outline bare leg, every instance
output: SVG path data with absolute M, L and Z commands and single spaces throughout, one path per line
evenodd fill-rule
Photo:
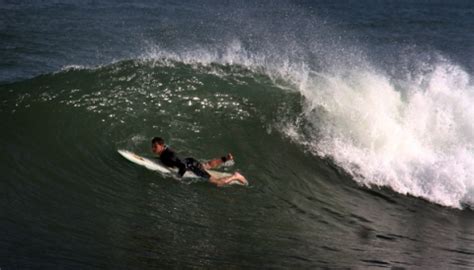
M 202 164 L 205 170 L 206 169 L 212 169 L 218 167 L 223 163 L 224 163 L 221 158 L 216 158 Z M 229 160 L 233 160 L 233 158 L 232 154 L 228 153 L 226 157 L 228 161 Z
M 246 180 L 244 176 L 237 172 L 236 172 L 232 175 L 227 177 L 219 178 L 218 178 L 211 176 L 210 181 L 211 183 L 215 184 L 219 187 L 226 185 L 232 182 L 233 181 L 238 181 L 242 184 L 244 185 L 248 185 L 248 181 Z

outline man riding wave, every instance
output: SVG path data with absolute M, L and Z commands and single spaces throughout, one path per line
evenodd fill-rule
M 240 173 L 236 172 L 230 176 L 218 178 L 209 174 L 206 170 L 218 167 L 228 160 L 233 160 L 233 157 L 230 153 L 220 158 L 216 158 L 204 163 L 202 163 L 191 157 L 181 160 L 173 150 L 165 144 L 165 140 L 160 137 L 156 137 L 152 139 L 152 151 L 159 156 L 160 161 L 166 166 L 178 168 L 178 177 L 182 177 L 187 170 L 191 171 L 198 176 L 208 180 L 209 182 L 217 185 L 218 186 L 223 186 L 235 181 L 237 181 L 244 185 L 248 184 L 247 180 Z

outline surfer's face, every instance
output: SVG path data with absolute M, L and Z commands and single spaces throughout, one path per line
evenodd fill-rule
M 163 151 L 164 147 L 164 145 L 161 145 L 157 143 L 156 143 L 152 145 L 152 149 L 153 153 L 158 154 L 159 154 Z

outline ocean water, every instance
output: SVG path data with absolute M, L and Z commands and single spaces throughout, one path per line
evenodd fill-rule
M 470 1 L 347 1 L 122 1 L 0 1 L 0 269 L 161 269 L 178 268 L 257 269 L 266 268 L 289 269 L 474 269 L 474 31 L 474 3 Z M 250 186 L 218 188 L 203 182 L 187 182 L 140 167 L 122 158 L 116 151 L 123 148 L 151 158 L 150 139 L 155 136 L 162 136 L 183 157 L 192 156 L 203 161 L 232 151 L 236 164 L 221 171 L 239 171 L 248 178 Z

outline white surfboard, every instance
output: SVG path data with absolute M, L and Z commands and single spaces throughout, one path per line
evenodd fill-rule
M 158 162 L 153 161 L 149 159 L 138 155 L 132 152 L 125 150 L 118 150 L 118 153 L 128 160 L 134 163 L 145 167 L 150 170 L 157 171 L 161 173 L 168 174 L 176 174 L 179 170 L 176 168 L 171 168 L 163 165 Z M 217 178 L 227 177 L 232 175 L 229 173 L 216 171 L 214 170 L 206 170 L 208 173 Z M 186 178 L 201 178 L 190 171 L 186 171 L 183 177 Z M 235 184 L 242 184 L 238 181 L 234 181 L 230 183 L 230 185 Z

